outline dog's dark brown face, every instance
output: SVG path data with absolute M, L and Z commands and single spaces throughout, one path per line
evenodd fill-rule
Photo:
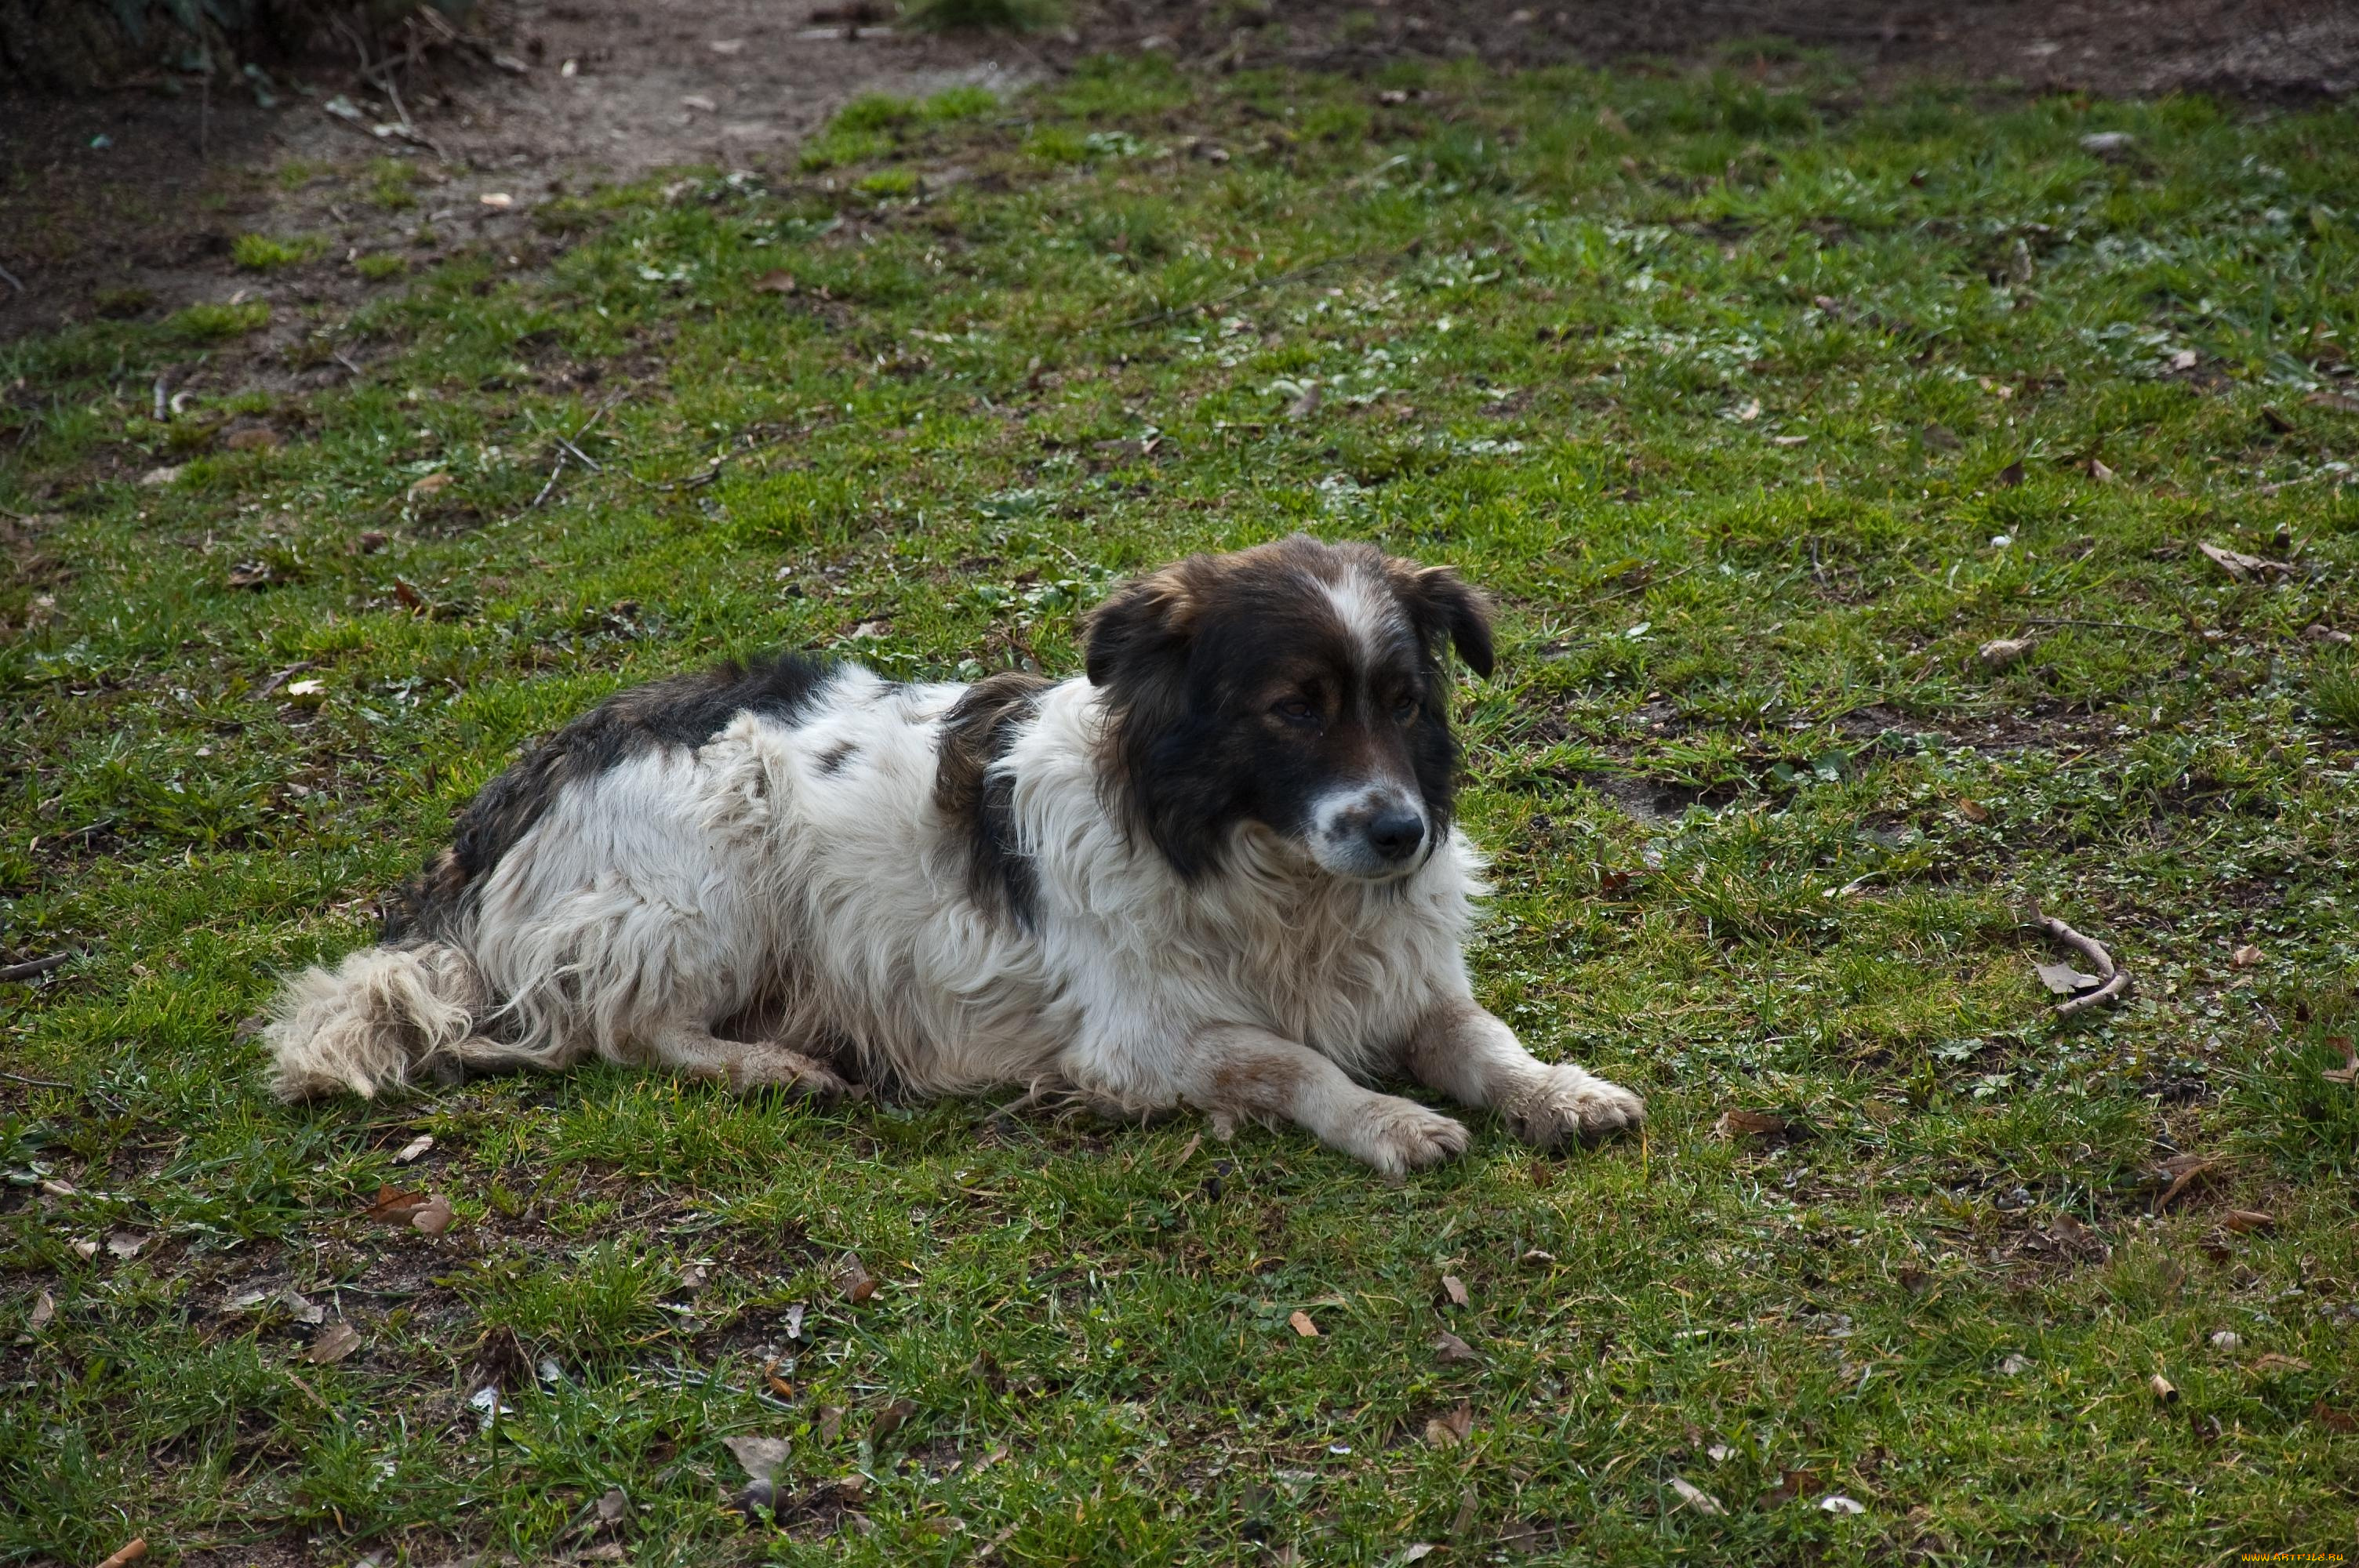
M 1447 568 L 1423 568 L 1362 545 L 1331 546 L 1299 535 L 1227 556 L 1195 556 L 1120 589 L 1093 613 L 1087 627 L 1087 676 L 1106 692 L 1113 717 L 1106 776 L 1180 873 L 1192 879 L 1213 871 L 1237 825 L 1256 821 L 1299 846 L 1320 867 L 1335 875 L 1382 882 L 1414 872 L 1440 843 L 1450 822 L 1459 751 L 1450 729 L 1445 644 L 1486 676 L 1494 656 L 1485 600 Z

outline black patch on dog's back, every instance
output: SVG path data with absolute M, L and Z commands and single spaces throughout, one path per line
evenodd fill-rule
M 565 784 L 598 775 L 631 757 L 664 748 L 701 748 L 743 712 L 790 719 L 804 709 L 832 670 L 799 655 L 784 654 L 746 665 L 733 662 L 707 671 L 665 678 L 618 693 L 536 745 L 481 791 L 459 816 L 452 843 L 387 902 L 384 918 L 384 940 L 412 935 L 442 935 L 464 911 L 475 886 L 538 820 Z
M 966 829 L 969 841 L 971 894 L 985 907 L 999 906 L 1027 931 L 1037 924 L 1038 891 L 1035 868 L 1019 845 L 1009 780 L 991 773 L 991 765 L 1005 755 L 1019 727 L 1036 713 L 1039 695 L 1053 683 L 1034 676 L 1010 671 L 986 678 L 969 688 L 943 719 L 940 737 L 934 796 L 937 806 Z

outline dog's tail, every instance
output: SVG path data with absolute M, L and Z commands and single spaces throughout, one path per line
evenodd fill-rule
M 496 1043 L 478 1037 L 475 1026 L 491 1003 L 490 989 L 469 955 L 454 945 L 416 940 L 355 951 L 333 969 L 314 966 L 293 979 L 281 992 L 262 1037 L 274 1060 L 273 1088 L 288 1101 L 348 1091 L 366 1098 L 404 1086 L 419 1068 L 450 1067 L 500 1053 Z

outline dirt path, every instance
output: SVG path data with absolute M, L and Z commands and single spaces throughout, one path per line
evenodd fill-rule
M 24 287 L 0 282 L 0 341 L 92 314 L 152 315 L 234 292 L 302 308 L 363 292 L 348 270 L 317 265 L 268 276 L 237 272 L 229 252 L 239 233 L 324 237 L 330 256 L 408 252 L 421 225 L 438 233 L 440 246 L 478 238 L 531 250 L 532 209 L 550 192 L 680 165 L 756 166 L 773 159 L 859 93 L 927 94 L 961 82 L 1012 91 L 1051 69 L 1023 39 L 931 38 L 809 23 L 809 6 L 762 0 L 683 0 L 659 6 L 618 0 L 522 0 L 499 10 L 491 41 L 505 68 L 463 51 L 440 51 L 394 77 L 418 135 L 375 134 L 402 116 L 389 98 L 358 86 L 353 58 L 320 58 L 277 74 L 266 109 L 249 93 L 164 97 L 138 89 L 97 98 L 25 100 L 0 114 L 0 265 Z M 415 207 L 385 208 L 356 198 L 350 180 L 310 178 L 307 171 L 375 158 L 397 159 L 415 171 Z M 361 117 L 339 118 L 325 107 L 342 97 Z
M 422 263 L 450 245 L 487 240 L 527 266 L 536 253 L 532 211 L 553 192 L 676 165 L 762 166 L 863 92 L 918 95 L 965 81 L 1009 91 L 1097 49 L 1163 49 L 1207 70 L 1275 64 L 1367 70 L 1402 58 L 1475 55 L 1508 64 L 1694 56 L 1731 41 L 1775 35 L 1846 53 L 1870 73 L 1930 70 L 2043 89 L 2144 94 L 2198 89 L 2267 99 L 2342 95 L 2359 84 L 2359 10 L 2343 0 L 1103 0 L 1060 34 L 1037 38 L 933 38 L 815 22 L 811 0 L 508 0 L 486 14 L 486 50 L 442 49 L 395 75 L 418 136 L 375 135 L 401 114 L 390 99 L 359 85 L 352 55 L 322 56 L 278 73 L 266 108 L 250 90 L 160 96 L 161 81 L 100 98 L 0 102 L 0 342 L 94 315 L 156 316 L 203 299 L 268 298 L 288 338 L 311 316 L 368 292 L 348 262 L 373 254 Z M 229 253 L 241 233 L 306 236 L 327 246 L 320 263 L 265 276 L 238 270 Z M 416 171 L 415 208 L 356 199 L 351 168 L 380 157 Z M 359 116 L 342 120 L 325 111 L 342 93 Z

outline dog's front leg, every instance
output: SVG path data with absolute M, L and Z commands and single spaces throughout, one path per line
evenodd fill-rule
M 1547 1150 L 1578 1139 L 1595 1138 L 1637 1125 L 1644 1119 L 1644 1102 L 1636 1094 L 1570 1064 L 1550 1065 L 1535 1059 L 1507 1025 L 1469 998 L 1435 1005 L 1418 1021 L 1408 1042 L 1405 1064 L 1415 1079 L 1466 1105 L 1495 1108 L 1519 1139 Z
M 1391 1176 L 1435 1163 L 1464 1152 L 1469 1135 L 1462 1123 L 1401 1098 L 1375 1093 L 1355 1083 L 1330 1059 L 1297 1043 L 1251 1026 L 1224 1026 L 1203 1030 L 1181 1048 L 1178 1087 L 1184 1100 L 1212 1114 L 1218 1128 L 1240 1119 L 1290 1121 L 1310 1130 L 1327 1144 Z

